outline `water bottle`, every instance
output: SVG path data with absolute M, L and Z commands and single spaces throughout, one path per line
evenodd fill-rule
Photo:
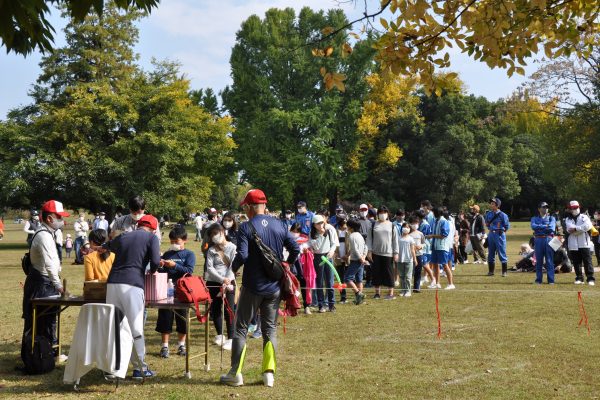
M 172 279 L 168 279 L 167 292 L 167 299 L 169 302 L 173 302 L 174 298 L 175 291 L 173 281 L 172 283 Z

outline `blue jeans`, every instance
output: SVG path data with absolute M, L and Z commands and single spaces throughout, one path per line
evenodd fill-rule
M 74 243 L 75 259 L 77 263 L 83 264 L 83 259 L 81 255 L 80 250 L 84 243 L 84 237 L 77 237 Z
M 322 288 L 326 287 L 327 299 L 327 306 L 332 307 L 335 303 L 335 299 L 333 286 L 334 282 L 334 275 L 332 270 L 327 264 L 319 265 L 322 261 L 320 257 L 324 254 L 315 254 L 314 259 L 314 266 L 316 273 L 317 299 L 319 308 L 325 307 L 324 293 Z M 333 263 L 331 259 L 328 260 Z
M 535 238 L 534 244 L 536 261 L 536 283 L 543 283 L 543 270 L 544 260 L 545 258 L 546 266 L 548 283 L 554 283 L 555 268 L 554 267 L 554 251 L 548 244 L 553 238 L 549 236 L 544 238 Z

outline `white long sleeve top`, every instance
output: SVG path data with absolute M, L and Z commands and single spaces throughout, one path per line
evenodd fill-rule
M 40 274 L 49 278 L 56 289 L 62 289 L 62 283 L 59 276 L 60 266 L 60 262 L 56 246 L 56 243 L 53 229 L 44 223 L 38 230 L 45 230 L 49 232 L 41 232 L 36 235 L 32 242 L 30 252 L 30 257 L 33 268 L 40 272 Z

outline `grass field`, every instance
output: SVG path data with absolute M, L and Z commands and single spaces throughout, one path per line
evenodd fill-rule
M 239 388 L 224 387 L 218 384 L 220 358 L 218 347 L 210 346 L 210 372 L 203 371 L 201 358 L 192 361 L 192 380 L 183 377 L 184 359 L 176 356 L 166 359 L 159 359 L 160 336 L 154 330 L 157 310 L 150 310 L 146 328 L 147 362 L 160 376 L 141 385 L 127 379 L 115 393 L 114 386 L 104 381 L 100 372 L 95 370 L 82 378 L 80 393 L 73 392 L 73 387 L 62 383 L 64 364 L 48 375 L 29 377 L 13 370 L 18 363 L 22 330 L 21 309 L 23 275 L 19 259 L 26 248 L 22 226 L 8 223 L 5 239 L 0 242 L 0 319 L 0 398 L 37 399 L 41 398 L 82 399 L 97 398 L 162 399 L 211 398 L 330 399 L 386 398 L 397 399 L 550 399 L 600 398 L 598 363 L 600 359 L 600 288 L 575 287 L 573 274 L 558 274 L 556 285 L 533 286 L 534 274 L 512 273 L 506 278 L 485 276 L 487 266 L 470 264 L 457 267 L 455 279 L 457 291 L 439 291 L 442 337 L 438 340 L 434 291 L 425 291 L 410 298 L 391 301 L 369 300 L 363 306 L 339 305 L 337 313 L 316 314 L 288 319 L 286 336 L 279 328 L 278 370 L 274 389 L 263 388 L 260 371 L 261 341 L 250 340 L 244 375 L 246 386 Z M 530 232 L 526 223 L 516 223 L 509 236 L 509 257 L 511 266 L 516 261 L 519 244 L 527 240 Z M 62 275 L 68 279 L 70 291 L 74 294 L 82 293 L 83 267 L 64 262 Z M 67 352 L 79 309 L 71 308 L 64 313 L 62 333 Z M 578 290 L 582 291 L 591 329 L 591 336 L 584 327 L 579 327 Z M 198 324 L 194 325 L 193 343 L 197 346 L 202 339 Z M 199 253 L 199 244 L 190 241 L 190 248 Z

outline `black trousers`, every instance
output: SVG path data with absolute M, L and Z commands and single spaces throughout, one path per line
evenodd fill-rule
M 59 293 L 48 277 L 41 275 L 37 270 L 32 268 L 30 273 L 25 280 L 24 291 L 22 306 L 22 316 L 24 323 L 23 336 L 33 328 L 33 308 L 31 302 L 32 298 L 46 297 L 59 294 Z M 57 321 L 58 307 L 52 307 L 48 308 L 42 307 L 45 315 L 37 317 L 37 323 L 36 334 L 45 336 L 53 344 L 57 343 L 56 331 Z
M 305 308 L 309 306 L 311 306 L 306 302 L 307 296 L 306 281 L 303 274 L 303 270 L 302 265 L 299 260 L 296 260 L 292 266 L 291 265 L 292 271 L 292 273 L 295 275 L 299 282 L 301 289 L 301 293 L 303 301 L 303 307 Z
M 572 260 L 576 275 L 576 280 L 583 281 L 582 266 L 586 276 L 588 282 L 595 280 L 594 276 L 594 272 L 592 264 L 591 252 L 589 248 L 581 248 L 577 250 L 570 250 L 569 253 L 571 260 Z
M 223 335 L 223 322 L 221 316 L 221 311 L 223 304 L 223 300 L 220 295 L 221 287 L 221 283 L 210 281 L 206 281 L 212 300 L 210 311 L 211 317 L 218 335 Z M 225 291 L 225 296 L 227 303 L 225 307 L 224 314 L 227 331 L 227 337 L 232 340 L 233 336 L 233 323 L 234 311 L 235 291 Z

